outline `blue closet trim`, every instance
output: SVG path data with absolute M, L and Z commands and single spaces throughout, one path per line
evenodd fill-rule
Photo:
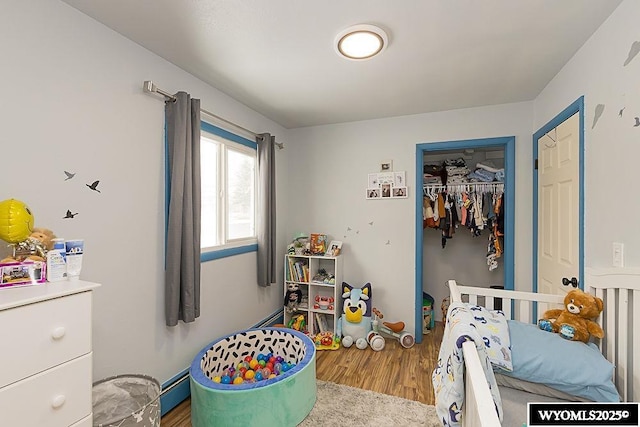
M 437 142 L 429 143 L 420 143 L 416 145 L 416 176 L 415 180 L 416 188 L 415 223 L 416 230 L 415 245 L 415 338 L 417 343 L 422 343 L 422 311 L 423 273 L 424 269 L 423 262 L 423 234 L 422 201 L 423 175 L 424 154 L 430 152 L 494 147 L 503 149 L 505 154 L 505 186 L 506 202 L 504 207 L 505 211 L 505 230 L 503 260 L 505 289 L 513 290 L 514 279 L 515 247 L 515 136 Z

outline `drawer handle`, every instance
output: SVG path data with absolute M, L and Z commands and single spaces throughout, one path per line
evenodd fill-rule
M 59 408 L 65 403 L 66 399 L 67 398 L 63 395 L 56 395 L 52 400 L 52 406 L 54 409 L 58 409 Z
M 52 333 L 52 337 L 54 340 L 58 340 L 65 336 L 66 331 L 65 327 L 63 327 L 61 326 L 54 329 Z

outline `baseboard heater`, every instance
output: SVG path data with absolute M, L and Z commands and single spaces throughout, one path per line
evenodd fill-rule
M 187 368 L 163 385 L 160 396 L 161 400 L 161 410 L 163 415 L 172 409 L 188 397 L 190 394 L 189 384 L 187 380 L 189 379 L 189 368 Z M 284 315 L 284 309 L 280 309 L 272 314 L 267 318 L 252 327 L 255 328 L 271 326 L 282 322 Z

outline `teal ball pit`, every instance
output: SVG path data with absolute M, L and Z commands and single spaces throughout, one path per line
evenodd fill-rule
M 316 400 L 316 351 L 314 343 L 305 335 L 292 329 L 280 328 L 262 328 L 243 331 L 216 340 L 200 351 L 193 361 L 190 368 L 191 406 L 191 422 L 193 427 L 234 426 L 251 427 L 249 426 L 274 427 L 296 426 L 311 412 Z M 212 378 L 220 375 L 223 370 L 236 365 L 248 355 L 256 358 L 260 353 L 282 356 L 286 362 L 295 363 L 295 367 L 272 379 L 238 385 L 215 383 Z

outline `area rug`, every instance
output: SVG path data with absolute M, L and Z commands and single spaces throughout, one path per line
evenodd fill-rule
M 318 380 L 317 385 L 317 401 L 309 415 L 302 422 L 298 427 L 329 427 L 333 426 L 366 427 L 370 426 L 381 427 L 394 426 L 411 427 L 415 426 L 436 427 L 441 426 L 436 414 L 435 407 L 414 401 L 361 389 Z

